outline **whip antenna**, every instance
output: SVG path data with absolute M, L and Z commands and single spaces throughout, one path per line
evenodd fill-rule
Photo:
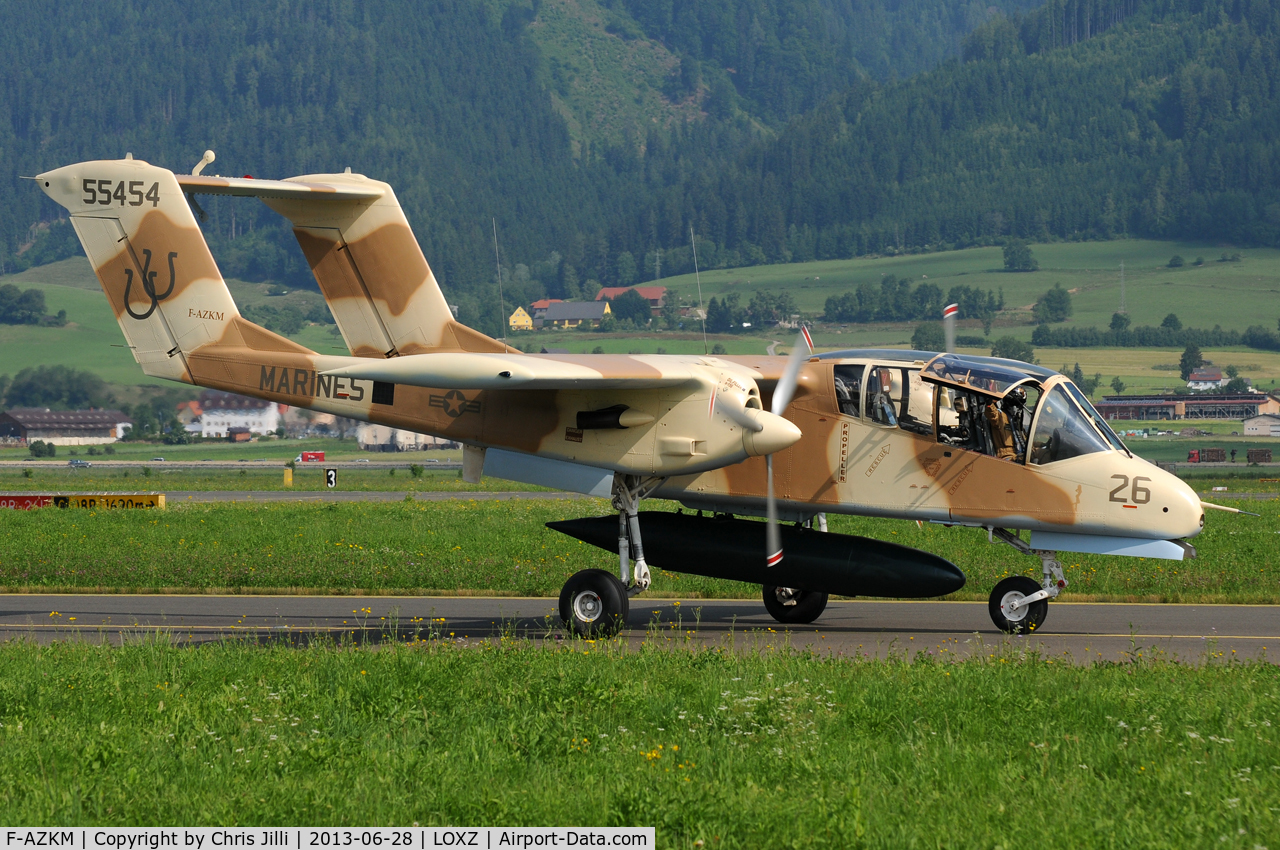
M 710 353 L 707 346 L 706 329 L 706 314 L 703 307 L 702 296 L 700 285 L 700 274 L 698 268 L 696 253 L 696 240 L 694 236 L 694 232 L 692 226 L 690 227 L 691 239 L 691 245 L 693 253 L 693 258 L 695 266 L 695 278 L 697 283 L 697 287 L 702 328 L 702 333 L 704 341 L 704 354 Z
M 500 324 L 502 328 L 500 340 L 505 343 L 505 334 L 507 327 L 507 319 L 505 313 L 505 307 L 503 295 L 500 259 L 498 248 L 498 241 L 496 229 L 496 218 L 491 218 L 493 229 L 495 252 L 495 259 L 497 270 L 497 280 L 500 298 Z

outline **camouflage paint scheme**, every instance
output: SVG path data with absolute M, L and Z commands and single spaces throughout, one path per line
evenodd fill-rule
M 774 453 L 776 489 L 784 511 L 804 517 L 820 511 L 1155 539 L 1194 537 L 1204 524 L 1200 501 L 1185 483 L 1141 459 L 1110 449 L 1045 465 L 1017 463 L 938 442 L 936 438 L 840 413 L 832 373 L 842 363 L 921 369 L 926 361 L 901 352 L 847 352 L 806 362 L 785 419 L 768 413 L 770 396 L 787 362 L 781 357 L 525 355 L 456 322 L 389 186 L 354 173 L 313 175 L 281 181 L 179 175 L 135 159 L 77 163 L 38 176 L 42 190 L 66 208 L 132 350 L 146 374 L 425 433 L 480 447 L 497 447 L 634 475 L 666 477 L 654 495 L 717 510 L 760 513 L 765 499 L 765 454 Z M 194 219 L 183 192 L 258 197 L 290 221 L 352 356 L 321 355 L 241 318 Z M 1141 505 L 1115 499 L 1117 478 L 1145 480 L 1151 498 Z M 623 407 L 617 428 L 579 428 L 579 413 Z M 1049 372 L 1045 391 L 1066 378 Z

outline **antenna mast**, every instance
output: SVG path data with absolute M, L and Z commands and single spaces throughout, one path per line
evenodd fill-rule
M 700 274 L 698 268 L 696 253 L 696 240 L 694 236 L 694 232 L 692 226 L 690 227 L 691 239 L 691 244 L 695 268 L 695 275 L 699 300 L 699 310 L 701 318 L 702 331 L 704 342 L 704 354 L 710 353 L 707 346 L 706 327 L 705 323 L 706 315 L 703 305 L 700 284 Z
M 496 228 L 496 218 L 491 218 L 493 229 L 495 252 L 495 259 L 497 271 L 497 280 L 500 298 L 500 322 L 502 329 L 502 335 L 499 340 L 505 343 L 505 335 L 507 327 L 507 318 L 505 314 L 505 306 L 502 286 L 501 269 Z

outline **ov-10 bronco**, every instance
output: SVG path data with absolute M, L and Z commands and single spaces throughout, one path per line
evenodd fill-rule
M 1195 555 L 1185 539 L 1200 533 L 1206 507 L 1183 481 L 1132 455 L 1070 380 L 1052 371 L 1014 361 L 900 350 L 854 350 L 813 355 L 805 332 L 789 357 L 522 354 L 455 321 L 389 184 L 348 172 L 271 180 L 200 176 L 210 152 L 189 176 L 127 158 L 71 164 L 36 177 L 47 195 L 66 208 L 133 353 L 146 374 L 430 434 L 464 443 L 464 476 L 475 482 L 483 474 L 610 496 L 619 515 L 550 523 L 551 527 L 617 554 L 619 571 L 585 570 L 569 578 L 560 596 L 560 616 L 579 634 L 612 633 L 626 620 L 629 597 L 650 587 L 650 567 L 761 583 L 765 608 L 782 623 L 812 622 L 832 594 L 920 598 L 945 595 L 964 586 L 964 573 L 943 557 L 890 543 L 824 531 L 830 512 L 975 526 L 1041 561 L 1043 580 L 1007 577 L 992 590 L 989 607 L 994 624 L 1010 633 L 1038 628 L 1065 582 L 1057 551 L 1179 559 Z M 191 212 L 199 193 L 256 197 L 289 220 L 351 355 L 322 355 L 241 318 Z M 639 512 L 645 497 L 678 501 L 691 512 Z

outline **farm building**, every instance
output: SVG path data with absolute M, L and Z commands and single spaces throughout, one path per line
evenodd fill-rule
M 634 287 L 604 287 L 596 295 L 596 301 L 614 300 L 622 294 L 629 291 L 634 291 L 649 302 L 652 314 L 657 317 L 661 312 L 662 303 L 667 287 L 659 286 L 636 286 Z
M 1265 414 L 1245 419 L 1243 423 L 1244 429 L 1243 433 L 1247 436 L 1267 436 L 1280 437 L 1280 415 Z
M 1231 394 L 1178 395 L 1141 395 L 1107 396 L 1095 405 L 1106 419 L 1153 420 L 1209 419 L 1245 419 L 1265 414 L 1280 414 L 1280 401 L 1264 393 L 1251 392 Z
M 545 318 L 546 313 L 551 304 L 558 303 L 562 303 L 562 299 L 541 299 L 530 304 L 530 310 L 533 320 L 537 321 Z
M 207 390 L 200 395 L 199 404 L 202 411 L 199 418 L 200 432 L 203 437 L 225 438 L 236 429 L 244 429 L 255 434 L 265 434 L 275 432 L 281 423 L 281 415 L 287 406 L 235 394 L 211 390 Z
M 608 302 L 599 301 L 597 302 L 555 302 L 550 304 L 542 320 L 542 326 L 550 325 L 556 327 L 575 328 L 586 322 L 589 326 L 598 326 L 605 316 L 610 315 L 612 311 Z
M 0 414 L 0 439 L 26 444 L 36 440 L 63 446 L 93 445 L 116 442 L 133 423 L 119 410 L 52 411 L 48 409 L 15 409 Z

